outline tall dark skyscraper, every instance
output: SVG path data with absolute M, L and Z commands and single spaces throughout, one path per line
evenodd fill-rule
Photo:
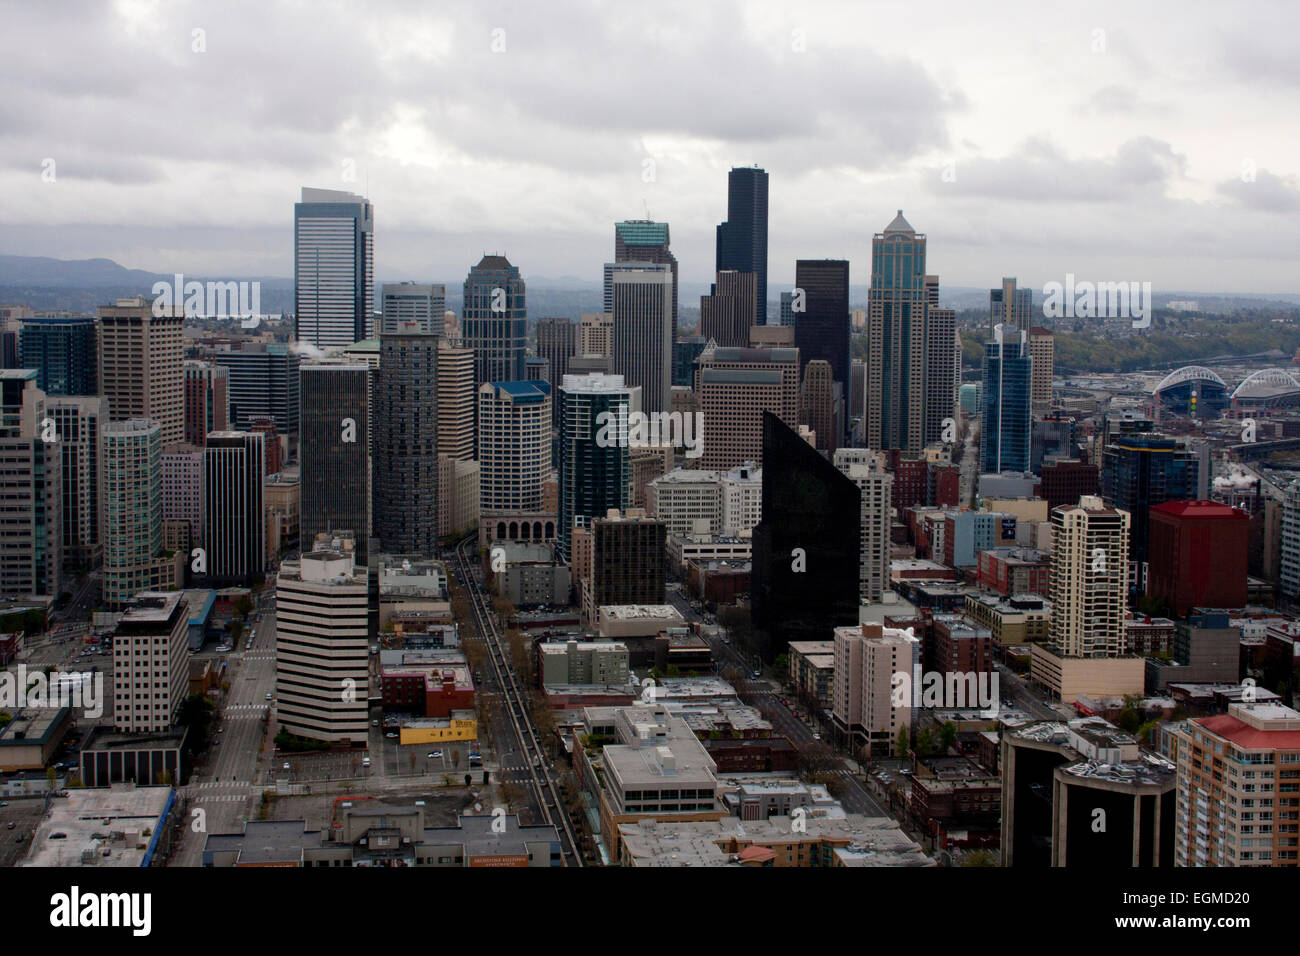
M 526 310 L 525 285 L 518 268 L 502 255 L 486 255 L 469 272 L 463 288 L 462 345 L 473 350 L 475 358 L 475 386 L 497 381 L 526 381 Z
M 267 562 L 264 495 L 265 461 L 264 436 L 256 432 L 226 431 L 210 433 L 203 454 L 202 490 L 204 543 L 207 554 L 208 576 L 216 584 L 246 584 L 254 577 L 263 574 Z
M 412 331 L 381 335 L 380 371 L 375 391 L 376 410 L 373 467 L 373 530 L 385 552 L 433 556 L 438 548 L 437 508 L 438 484 L 438 413 L 437 390 L 438 346 L 442 336 Z
M 19 334 L 19 357 L 20 367 L 37 369 L 37 387 L 51 395 L 98 395 L 98 332 L 94 316 L 38 316 L 23 320 Z
M 300 372 L 302 419 L 301 433 L 300 540 L 305 543 L 313 542 L 319 532 L 353 531 L 359 559 L 364 562 L 370 527 L 370 465 L 368 451 L 370 439 L 368 402 L 370 369 L 366 365 L 335 362 L 304 364 Z
M 1009 325 L 999 324 L 994 330 L 994 338 L 986 344 L 983 384 L 981 391 L 981 431 L 980 468 L 982 473 L 994 474 L 1006 471 L 1026 472 L 1030 470 L 1032 402 L 1032 366 L 1028 344 L 1028 334 Z
M 755 317 L 752 324 L 761 325 L 766 324 L 767 299 L 768 217 L 768 174 L 759 167 L 732 167 L 728 179 L 728 218 L 716 228 L 716 272 L 730 270 L 755 274 Z
M 559 488 L 559 529 L 557 549 L 564 560 L 571 560 L 571 534 L 575 519 L 586 525 L 612 508 L 627 508 L 630 485 L 630 462 L 626 431 L 628 414 L 640 410 L 640 389 L 626 387 L 623 376 L 593 373 L 566 376 L 557 394 L 560 408 L 558 480 Z
M 859 623 L 859 573 L 861 542 L 861 493 L 855 483 L 771 412 L 763 412 L 763 459 L 762 519 L 754 529 L 751 583 L 753 629 L 760 651 L 768 661 L 781 654 L 792 640 L 832 640 L 834 627 Z
M 635 262 L 645 262 L 669 265 L 672 276 L 672 341 L 676 341 L 678 326 L 678 262 L 670 250 L 669 223 L 644 220 L 634 220 L 615 223 L 615 250 L 614 263 Z M 613 291 L 611 271 L 608 265 L 605 270 L 604 293 L 604 313 L 613 313 Z
M 272 418 L 279 432 L 289 437 L 291 454 L 296 450 L 299 429 L 300 353 L 284 343 L 245 343 L 242 348 L 213 354 L 213 363 L 228 369 L 228 397 L 229 419 L 233 427 L 248 429 L 255 418 Z
M 803 310 L 796 313 L 795 332 L 795 345 L 799 349 L 802 375 L 810 361 L 825 360 L 830 364 L 833 380 L 843 383 L 846 391 L 850 378 L 850 333 L 851 319 L 849 307 L 849 262 L 845 260 L 798 260 L 796 264 L 796 288 L 803 291 Z
M 367 337 L 367 325 L 374 311 L 373 205 L 363 197 L 348 192 L 303 187 L 300 202 L 295 205 L 295 310 L 297 338 L 321 348 L 350 345 Z
M 536 329 L 537 339 L 537 356 L 547 362 L 545 380 L 552 385 L 552 418 L 553 432 L 557 435 L 561 408 L 556 391 L 569 369 L 570 360 L 578 353 L 578 325 L 568 318 L 539 318 Z
M 1107 445 L 1103 454 L 1101 473 L 1103 494 L 1108 505 L 1131 514 L 1129 542 L 1130 560 L 1138 562 L 1139 571 L 1148 558 L 1150 508 L 1170 501 L 1192 500 L 1198 497 L 1199 462 L 1197 456 L 1177 439 L 1152 433 L 1120 432 Z

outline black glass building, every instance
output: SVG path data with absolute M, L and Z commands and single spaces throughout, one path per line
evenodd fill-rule
M 809 361 L 826 360 L 831 366 L 833 380 L 847 386 L 849 382 L 850 362 L 849 262 L 845 260 L 798 260 L 796 264 L 796 288 L 803 291 L 803 309 L 795 315 L 795 344 L 800 353 L 801 377 Z
M 474 351 L 476 387 L 489 382 L 526 380 L 526 348 L 527 344 L 525 284 L 518 269 L 503 256 L 486 254 L 469 272 L 463 288 L 462 345 Z
M 755 299 L 756 303 L 754 325 L 766 325 L 767 292 L 768 215 L 768 173 L 759 167 L 737 167 L 730 170 L 728 178 L 728 218 L 716 228 L 716 272 L 731 270 L 743 273 L 753 273 L 756 277 Z
M 50 316 L 23 319 L 19 335 L 19 357 L 20 367 L 37 369 L 37 386 L 49 395 L 98 395 L 98 337 L 95 318 L 91 316 Z
M 762 417 L 763 451 L 762 519 L 753 532 L 753 554 L 751 576 L 752 622 L 759 652 L 769 661 L 784 652 L 790 641 L 832 639 L 834 627 L 855 625 L 859 622 L 860 494 L 858 487 L 778 417 L 765 410 Z

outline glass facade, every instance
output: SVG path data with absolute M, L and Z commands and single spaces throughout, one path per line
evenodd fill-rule
M 1001 325 L 995 338 L 986 344 L 982 397 L 981 434 L 981 473 L 995 474 L 1007 471 L 1025 472 L 1030 470 L 1032 399 L 1032 361 L 1028 351 L 1027 336 Z

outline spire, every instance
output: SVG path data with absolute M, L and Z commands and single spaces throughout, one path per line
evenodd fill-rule
M 902 233 L 910 235 L 915 235 L 915 231 L 904 217 L 901 209 L 899 209 L 895 218 L 884 230 L 884 234 L 898 233 Z

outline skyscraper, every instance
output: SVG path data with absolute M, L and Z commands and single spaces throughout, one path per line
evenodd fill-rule
M 615 223 L 615 250 L 614 263 L 633 262 L 645 262 L 669 265 L 672 275 L 672 341 L 676 341 L 678 326 L 678 261 L 670 251 L 669 224 L 644 220 L 634 220 Z M 612 268 L 607 264 L 605 272 L 604 299 L 604 311 L 611 314 L 613 310 Z
M 60 452 L 62 550 L 65 562 L 87 569 L 97 564 L 101 557 L 99 499 L 100 476 L 99 459 L 99 431 L 108 421 L 107 400 L 99 396 L 57 396 L 47 401 L 48 414 L 54 421 L 58 437 L 57 447 Z
M 672 274 L 667 266 L 627 263 L 616 267 L 613 273 L 613 313 L 612 355 L 614 372 L 624 377 L 630 387 L 640 387 L 644 412 L 670 411 L 672 334 L 671 311 Z
M 421 331 L 442 334 L 445 328 L 446 294 L 445 285 L 408 282 L 386 283 L 382 286 L 382 332 L 397 332 L 402 322 L 415 322 Z
M 197 361 L 186 361 L 183 366 L 184 384 L 184 439 L 186 443 L 202 447 L 209 432 L 226 430 L 230 427 L 229 406 L 229 368 L 213 363 Z
M 256 432 L 224 431 L 209 434 L 203 454 L 203 483 L 202 487 L 204 540 L 209 580 L 220 584 L 246 584 L 263 573 L 267 562 L 264 435 Z
M 1100 499 L 1085 496 L 1077 506 L 1057 508 L 1052 513 L 1053 545 L 1049 584 L 1052 613 L 1050 633 L 1053 650 L 1062 657 L 1085 658 L 1112 658 L 1124 654 L 1126 641 L 1124 624 L 1127 607 L 1127 569 L 1130 522 L 1129 512 L 1104 507 Z
M 42 439 L 47 433 L 47 398 L 36 385 L 37 371 L 32 369 L 0 369 L 0 495 L 5 505 L 0 511 L 0 593 L 17 597 L 46 596 L 54 600 L 60 593 L 62 557 L 61 511 L 62 503 L 60 443 Z
M 302 420 L 300 498 L 300 538 L 305 544 L 314 541 L 317 534 L 351 531 L 358 546 L 358 556 L 364 563 L 367 539 L 370 533 L 371 476 L 369 454 L 371 417 L 368 401 L 370 370 L 364 365 L 340 362 L 305 363 L 300 370 Z
M 864 603 L 877 602 L 890 586 L 890 566 L 891 544 L 890 540 L 892 475 L 884 470 L 881 453 L 859 448 L 841 448 L 834 452 L 833 460 L 836 467 L 858 487 L 861 497 L 861 530 L 859 576 L 859 597 Z
M 799 350 L 792 348 L 714 348 L 705 350 L 699 355 L 695 384 L 703 431 L 702 452 L 698 466 L 708 469 L 730 469 L 748 461 L 757 461 L 762 455 L 763 432 L 762 415 L 770 411 L 792 429 L 798 428 L 800 412 Z
M 830 364 L 833 380 L 847 385 L 849 381 L 850 343 L 849 280 L 849 262 L 845 260 L 799 260 L 796 264 L 796 288 L 803 293 L 803 309 L 796 314 L 795 343 L 800 352 L 801 372 L 811 360 L 824 360 Z
M 373 206 L 367 199 L 349 192 L 304 187 L 295 209 L 295 299 L 296 337 L 319 348 L 348 345 L 367 337 L 367 326 L 374 311 L 374 291 Z
M 595 356 L 606 357 L 612 355 L 613 325 L 612 312 L 607 313 L 583 314 L 580 319 L 578 355 L 583 356 Z M 611 277 L 610 306 L 612 311 L 612 278 Z
M 124 606 L 141 591 L 164 590 L 178 586 L 188 555 L 164 556 L 162 531 L 163 507 L 160 424 L 147 418 L 113 422 L 102 427 L 100 433 L 100 507 L 103 543 L 103 595 L 106 605 L 116 608 Z
M 548 362 L 546 379 L 553 387 L 557 387 L 567 373 L 570 359 L 576 355 L 578 344 L 577 327 L 569 318 L 539 318 L 536 331 L 537 337 L 537 355 Z
M 463 463 L 475 459 L 475 421 L 477 394 L 474 384 L 474 353 L 469 349 L 452 346 L 445 338 L 437 346 L 437 453 Z
M 990 333 L 1000 324 L 1005 324 L 1018 331 L 1029 332 L 1032 324 L 1032 299 L 1031 290 L 1017 288 L 1017 280 L 1013 277 L 1003 277 L 1001 287 L 989 290 L 990 311 Z
M 149 418 L 159 423 L 163 444 L 179 442 L 184 438 L 183 312 L 180 308 L 155 310 L 151 301 L 143 297 L 118 299 L 114 305 L 99 307 L 99 379 L 101 392 L 109 401 L 109 412 L 115 422 L 136 418 Z
M 993 329 L 993 340 L 986 343 L 983 385 L 981 392 L 981 474 L 995 474 L 1005 471 L 1026 472 L 1030 470 L 1030 455 L 1032 363 L 1028 350 L 1028 333 L 1000 323 Z
M 288 438 L 291 456 L 297 449 L 300 411 L 300 353 L 288 344 L 275 342 L 244 343 L 239 349 L 213 354 L 213 361 L 228 370 L 229 419 L 233 429 L 248 429 L 256 418 L 270 418 L 275 424 L 277 431 Z
M 768 236 L 768 172 L 756 167 L 732 167 L 728 177 L 728 220 L 718 225 L 716 233 L 716 272 L 729 270 L 755 274 L 755 302 L 754 325 L 766 325 Z
M 872 271 L 868 310 L 867 443 L 873 449 L 919 452 L 925 444 L 926 315 L 928 306 L 925 269 L 926 236 L 916 233 L 899 210 L 896 218 L 872 241 Z
M 98 334 L 94 316 L 58 315 L 54 316 L 38 316 L 22 320 L 19 332 L 19 366 L 38 370 L 37 386 L 48 395 L 98 395 Z
M 606 514 L 609 509 L 624 509 L 627 505 L 631 481 L 629 449 L 627 443 L 627 422 L 629 414 L 640 410 L 640 389 L 625 385 L 624 376 L 594 373 L 585 375 L 567 375 L 558 391 L 561 405 L 558 472 L 559 480 L 559 525 L 556 548 L 564 561 L 571 561 L 571 537 L 575 519 L 586 527 L 594 517 Z
M 800 398 L 801 406 L 800 423 L 808 426 L 815 434 L 815 447 L 819 450 L 834 452 L 839 445 L 838 437 L 835 433 L 834 389 L 830 364 L 824 360 L 817 360 L 808 363 L 805 368 Z
M 437 389 L 438 349 L 442 336 L 410 331 L 381 335 L 381 366 L 377 385 L 373 474 L 373 529 L 384 551 L 396 554 L 435 555 L 439 544 L 436 502 L 438 486 L 438 412 Z
M 543 483 L 551 470 L 551 387 L 546 381 L 484 383 L 478 391 L 480 510 L 481 515 L 540 511 L 543 507 Z
M 753 273 L 742 273 L 731 270 L 718 272 L 709 295 L 701 297 L 701 310 L 700 333 L 706 339 L 711 339 L 722 347 L 745 347 L 749 346 L 750 328 L 754 323 L 755 277 Z
M 833 639 L 834 628 L 858 623 L 860 601 L 861 493 L 855 484 L 771 412 L 763 412 L 763 489 L 762 518 L 753 533 L 753 559 L 751 577 L 752 621 L 759 650 L 768 661 L 783 653 L 789 641 Z
M 475 357 L 475 385 L 496 381 L 526 381 L 525 357 L 527 340 L 525 284 L 518 269 L 502 255 L 484 255 L 480 262 L 470 270 L 464 284 L 462 330 L 462 345 L 473 350 Z
M 341 744 L 365 742 L 368 731 L 369 677 L 368 622 L 367 618 L 369 570 L 357 564 L 352 538 L 340 539 L 340 550 L 314 545 L 295 561 L 285 560 L 276 581 L 277 642 L 276 667 L 277 719 L 289 732 L 299 736 Z M 341 692 L 350 686 L 352 693 Z
M 1033 360 L 1032 379 L 1032 406 L 1035 414 L 1044 414 L 1051 411 L 1053 405 L 1052 382 L 1054 375 L 1054 337 L 1050 330 L 1040 327 L 1031 327 L 1029 334 L 1029 351 Z
M 925 430 L 923 442 L 927 445 L 943 441 L 948 421 L 955 421 L 958 414 L 957 401 L 960 384 L 960 361 L 961 349 L 954 310 L 938 307 L 938 276 L 927 276 L 926 339 L 924 405 Z
M 1200 462 L 1196 454 L 1185 447 L 1178 439 L 1155 434 L 1122 431 L 1114 435 L 1102 454 L 1101 484 L 1104 497 L 1110 506 L 1127 511 L 1131 516 L 1129 559 L 1136 563 L 1138 590 L 1146 590 L 1141 584 L 1148 553 L 1150 508 L 1168 501 L 1197 499 Z

